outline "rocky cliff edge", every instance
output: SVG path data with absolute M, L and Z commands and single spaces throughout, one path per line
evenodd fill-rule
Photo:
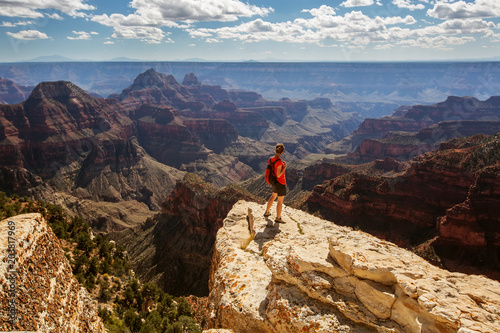
M 217 235 L 209 284 L 213 327 L 228 328 L 238 332 L 448 332 L 472 333 L 500 332 L 500 283 L 481 276 L 452 273 L 434 266 L 411 252 L 362 232 L 339 226 L 290 207 L 284 207 L 283 217 L 286 224 L 275 224 L 273 219 L 263 218 L 265 206 L 240 200 L 229 213 Z M 253 227 L 254 237 L 249 236 Z
M 97 314 L 97 302 L 91 298 L 86 289 L 79 285 L 66 258 L 57 238 L 40 214 L 25 214 L 0 220 L 0 330 L 7 331 L 66 332 L 105 332 L 104 326 L 100 318 Z M 15 284 L 11 277 L 13 268 L 16 273 Z M 15 260 L 14 267 L 9 265 Z M 13 326 L 10 319 L 15 319 Z

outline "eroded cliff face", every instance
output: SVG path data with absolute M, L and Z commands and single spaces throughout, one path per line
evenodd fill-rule
M 499 134 L 489 136 L 481 135 L 448 141 L 442 144 L 439 150 L 415 158 L 403 171 L 390 175 L 378 176 L 365 173 L 360 169 L 329 180 L 315 187 L 303 207 L 310 212 L 316 212 L 336 223 L 356 227 L 406 247 L 416 246 L 435 237 L 434 244 L 446 267 L 451 269 L 468 270 L 475 267 L 479 272 L 498 278 L 499 232 L 500 218 L 495 212 L 498 204 L 499 170 Z
M 214 185 L 203 181 L 200 177 L 194 174 L 187 174 L 183 180 L 177 183 L 175 188 L 162 205 L 162 213 L 156 215 L 137 227 L 114 234 L 112 237 L 126 248 L 129 254 L 133 268 L 142 281 L 152 281 L 169 293 L 175 295 L 189 295 L 206 296 L 208 292 L 208 278 L 214 242 L 217 232 L 222 225 L 223 220 L 234 204 L 241 199 L 254 200 L 250 194 L 232 185 L 218 190 Z
M 229 213 L 217 235 L 210 277 L 210 299 L 212 307 L 212 327 L 225 328 L 238 332 L 452 332 L 470 333 L 500 332 L 500 283 L 481 276 L 452 273 L 434 266 L 410 252 L 362 232 L 339 226 L 286 206 L 283 215 L 286 224 L 277 224 L 263 217 L 265 206 L 240 200 Z M 254 229 L 254 238 L 249 234 Z
M 72 332 L 105 332 L 104 324 L 97 313 L 97 303 L 79 283 L 73 275 L 71 267 L 60 245 L 59 241 L 40 214 L 26 214 L 5 219 L 0 222 L 0 283 L 2 287 L 0 291 L 0 330 L 5 331 Z M 10 267 L 8 246 L 15 245 L 15 263 Z M 9 318 L 11 301 L 15 302 L 15 322 L 12 326 Z M 16 272 L 15 284 L 12 284 L 9 273 L 13 268 Z
M 418 155 L 437 149 L 442 142 L 458 137 L 469 136 L 477 134 L 493 134 L 500 131 L 500 109 L 498 105 L 498 97 L 495 96 L 485 101 L 480 101 L 473 97 L 466 97 L 449 96 L 446 101 L 430 105 L 405 106 L 398 109 L 390 116 L 374 119 L 369 118 L 364 120 L 358 128 L 348 137 L 339 142 L 332 143 L 325 150 L 329 153 L 349 153 L 348 156 L 338 160 L 349 163 L 362 163 L 388 157 L 400 160 L 408 160 Z

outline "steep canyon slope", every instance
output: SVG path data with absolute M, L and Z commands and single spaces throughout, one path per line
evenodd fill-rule
M 498 259 L 500 245 L 500 221 L 496 212 L 500 197 L 497 190 L 499 188 L 500 134 L 490 136 L 482 135 L 454 139 L 441 144 L 438 150 L 414 158 L 402 171 L 389 175 L 377 176 L 359 170 L 345 173 L 314 187 L 311 194 L 303 204 L 303 208 L 310 212 L 315 212 L 339 224 L 357 227 L 403 246 L 412 247 L 430 241 L 445 267 L 461 270 L 472 269 L 499 279 L 500 267 Z
M 138 226 L 110 235 L 119 244 L 123 245 L 127 249 L 133 268 L 141 281 L 152 281 L 168 293 L 175 295 L 191 295 L 204 296 L 208 295 L 208 280 L 211 260 L 217 231 L 222 227 L 222 221 L 235 203 L 239 200 L 258 200 L 249 193 L 233 185 L 218 189 L 213 185 L 204 181 L 197 175 L 188 173 L 181 182 L 178 182 L 174 190 L 166 199 L 162 205 L 162 212 L 150 218 Z

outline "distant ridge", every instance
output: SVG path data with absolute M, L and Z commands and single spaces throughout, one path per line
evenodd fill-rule
M 18 62 L 50 62 L 69 62 L 78 61 L 73 59 L 58 55 L 51 55 L 49 56 L 41 56 L 28 60 L 22 60 Z

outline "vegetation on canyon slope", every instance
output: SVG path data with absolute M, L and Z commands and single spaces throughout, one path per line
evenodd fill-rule
M 120 246 L 109 240 L 105 235 L 99 234 L 94 236 L 92 230 L 86 222 L 80 217 L 69 218 L 60 206 L 40 201 L 33 201 L 28 198 L 15 195 L 8 197 L 4 192 L 0 192 L 0 219 L 20 214 L 37 212 L 43 215 L 60 241 L 73 270 L 74 277 L 99 301 L 99 314 L 103 320 L 109 332 L 171 333 L 184 332 L 201 332 L 200 326 L 196 323 L 190 306 L 186 299 L 174 297 L 164 292 L 151 282 L 143 284 L 136 279 L 130 268 L 126 251 Z M 200 323 L 204 324 L 205 319 L 200 317 Z

